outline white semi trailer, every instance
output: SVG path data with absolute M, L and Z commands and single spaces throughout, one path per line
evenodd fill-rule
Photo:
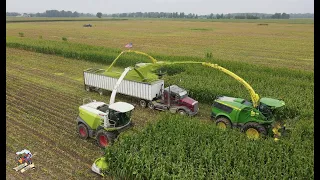
M 125 95 L 136 98 L 138 100 L 141 107 L 148 107 L 151 109 L 165 110 L 169 110 L 172 112 L 177 112 L 181 114 L 187 114 L 191 116 L 196 115 L 199 109 L 198 106 L 198 102 L 189 97 L 187 91 L 175 85 L 164 88 L 164 80 L 159 79 L 152 82 L 141 82 L 123 79 L 121 83 L 118 88 L 117 93 Z M 86 91 L 96 91 L 102 95 L 105 90 L 112 91 L 118 79 L 118 78 L 111 77 L 104 74 L 105 70 L 103 69 L 98 69 L 90 68 L 84 71 L 84 85 Z

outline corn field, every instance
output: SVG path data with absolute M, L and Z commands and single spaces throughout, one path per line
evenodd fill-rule
M 314 151 L 313 142 L 313 129 L 303 124 L 301 128 L 296 129 L 292 132 L 292 136 L 276 143 L 271 139 L 265 139 L 257 141 L 251 141 L 246 138 L 244 134 L 233 130 L 223 131 L 219 129 L 214 125 L 201 122 L 197 119 L 183 118 L 179 116 L 166 115 L 162 117 L 155 123 L 150 124 L 140 132 L 133 133 L 129 133 L 122 137 L 112 146 L 106 149 L 106 158 L 108 159 L 111 175 L 119 178 L 138 179 L 249 179 L 314 179 L 313 166 L 314 161 L 313 156 Z

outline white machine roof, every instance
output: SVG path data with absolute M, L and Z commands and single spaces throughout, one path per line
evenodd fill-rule
M 236 98 L 224 96 L 218 98 L 219 100 L 226 101 L 233 102 Z
M 134 106 L 128 103 L 122 102 L 117 102 L 115 103 L 114 103 L 110 105 L 109 104 L 109 109 L 112 109 L 119 112 L 126 112 L 130 111 L 134 109 Z
M 96 108 L 102 105 L 106 103 L 102 102 L 95 101 L 87 104 L 86 105 L 86 106 L 96 109 L 98 109 Z

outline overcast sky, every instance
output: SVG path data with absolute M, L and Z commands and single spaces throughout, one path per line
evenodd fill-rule
M 43 12 L 46 10 L 66 10 L 87 13 L 94 13 L 101 12 L 105 14 L 131 12 L 176 12 L 195 13 L 200 15 L 214 13 L 233 13 L 242 12 L 240 13 L 249 12 L 268 13 L 272 14 L 277 12 L 282 13 L 282 12 L 289 13 L 314 13 L 314 0 L 6 0 L 6 11 L 9 12 L 30 13 Z

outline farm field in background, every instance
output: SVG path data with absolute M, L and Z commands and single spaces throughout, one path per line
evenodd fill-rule
M 238 142 L 229 140 L 233 137 L 242 136 L 239 140 L 244 153 L 254 151 L 270 154 L 268 177 L 290 177 L 313 178 L 313 156 L 314 82 L 314 39 L 313 22 L 276 21 L 271 20 L 267 26 L 258 26 L 257 22 L 236 22 L 218 21 L 214 22 L 139 19 L 130 19 L 125 21 L 90 21 L 94 26 L 90 28 L 81 27 L 86 22 L 49 22 L 7 23 L 6 74 L 6 104 L 7 140 L 6 145 L 7 177 L 12 176 L 22 180 L 23 176 L 12 170 L 14 166 L 14 153 L 28 145 L 29 149 L 37 153 L 34 160 L 39 169 L 29 172 L 27 176 L 39 178 L 49 177 L 86 178 L 94 178 L 99 177 L 91 172 L 90 167 L 94 160 L 103 155 L 103 151 L 96 146 L 94 140 L 81 140 L 77 135 L 75 119 L 83 98 L 88 97 L 106 102 L 109 100 L 109 95 L 101 97 L 96 93 L 84 92 L 82 70 L 93 67 L 106 68 L 121 51 L 126 43 L 132 42 L 135 50 L 145 52 L 162 61 L 206 61 L 219 64 L 245 79 L 261 97 L 272 97 L 286 101 L 286 107 L 283 118 L 288 121 L 288 126 L 293 129 L 289 136 L 283 138 L 278 146 L 270 139 L 254 142 L 247 141 L 240 132 L 234 131 L 229 133 L 212 132 L 219 137 L 210 139 L 210 143 L 224 147 L 226 152 L 219 151 L 219 157 L 230 157 L 226 162 L 220 161 L 216 163 L 224 166 L 236 161 L 249 163 L 251 155 L 239 157 L 230 156 Z M 200 127 L 211 126 L 213 131 L 218 131 L 209 119 L 211 102 L 217 94 L 250 99 L 248 92 L 241 84 L 219 71 L 200 66 L 188 65 L 176 65 L 172 67 L 164 67 L 168 74 L 165 78 L 165 85 L 176 84 L 189 90 L 191 96 L 200 102 L 200 113 L 194 118 L 187 122 L 186 127 L 192 127 L 190 123 L 194 121 L 196 127 Z M 137 107 L 133 117 L 136 126 L 124 138 L 123 142 L 111 149 L 112 153 L 131 147 L 136 148 L 141 146 L 131 146 L 133 142 L 144 144 L 151 137 L 141 133 L 150 130 L 151 125 L 144 129 L 149 122 L 155 123 L 162 119 L 180 120 L 176 117 L 169 118 L 163 113 Z M 208 173 L 210 177 L 240 177 L 245 179 L 258 172 L 252 169 L 247 173 L 242 172 L 242 165 L 233 171 L 233 175 L 226 175 L 223 169 L 211 162 L 208 164 L 219 172 L 212 176 L 210 171 L 199 169 L 196 174 L 183 176 L 175 174 L 179 177 L 191 177 Z M 147 59 L 137 55 L 127 54 L 120 58 L 114 69 L 120 70 L 137 62 L 147 62 Z M 133 173 L 132 169 L 125 172 L 120 168 L 123 162 L 114 161 L 113 167 L 114 175 L 121 176 L 121 173 Z M 142 159 L 151 166 L 155 165 L 149 153 L 153 152 L 145 146 Z M 136 102 L 129 98 L 118 94 L 115 99 L 135 104 Z M 168 144 L 168 155 L 163 158 L 174 158 L 174 148 Z M 150 173 L 161 177 L 160 171 L 154 172 L 144 170 L 142 176 L 150 177 Z M 181 171 L 184 161 L 180 161 L 170 172 Z M 138 172 L 142 172 L 138 161 L 130 161 Z M 194 166 L 208 161 L 199 157 Z M 125 153 L 113 157 L 126 159 Z M 212 53 L 212 58 L 205 58 L 207 52 Z M 139 139 L 130 139 L 130 133 Z M 25 37 L 19 37 L 19 32 L 23 32 Z M 189 133 L 198 133 L 191 128 Z M 211 157 L 210 153 L 206 151 L 205 154 Z M 66 36 L 67 42 L 61 40 Z M 230 146 L 222 145 L 223 141 Z M 286 168 L 290 169 L 285 176 Z M 136 153 L 129 156 L 135 158 Z M 281 162 L 278 157 L 285 158 Z M 264 168 L 259 162 L 257 166 Z M 259 158 L 267 157 L 260 154 Z
M 290 20 L 284 21 L 280 20 L 269 23 L 268 26 L 259 26 L 260 20 L 255 23 L 243 22 L 239 23 L 223 22 L 224 21 L 213 22 L 161 20 L 141 20 L 132 19 L 124 21 L 92 21 L 88 22 L 94 26 L 91 28 L 85 28 L 81 26 L 86 23 L 82 21 L 66 22 L 50 22 L 6 23 L 6 30 L 7 36 L 18 36 L 19 32 L 22 32 L 26 38 L 39 39 L 40 35 L 45 40 L 52 40 L 61 41 L 62 37 L 66 37 L 69 42 L 76 42 L 90 45 L 122 49 L 126 43 L 132 42 L 134 49 L 153 54 L 164 54 L 169 56 L 173 55 L 204 57 L 209 51 L 215 59 L 238 61 L 270 66 L 279 66 L 300 69 L 313 70 L 314 55 L 314 24 L 289 24 Z

